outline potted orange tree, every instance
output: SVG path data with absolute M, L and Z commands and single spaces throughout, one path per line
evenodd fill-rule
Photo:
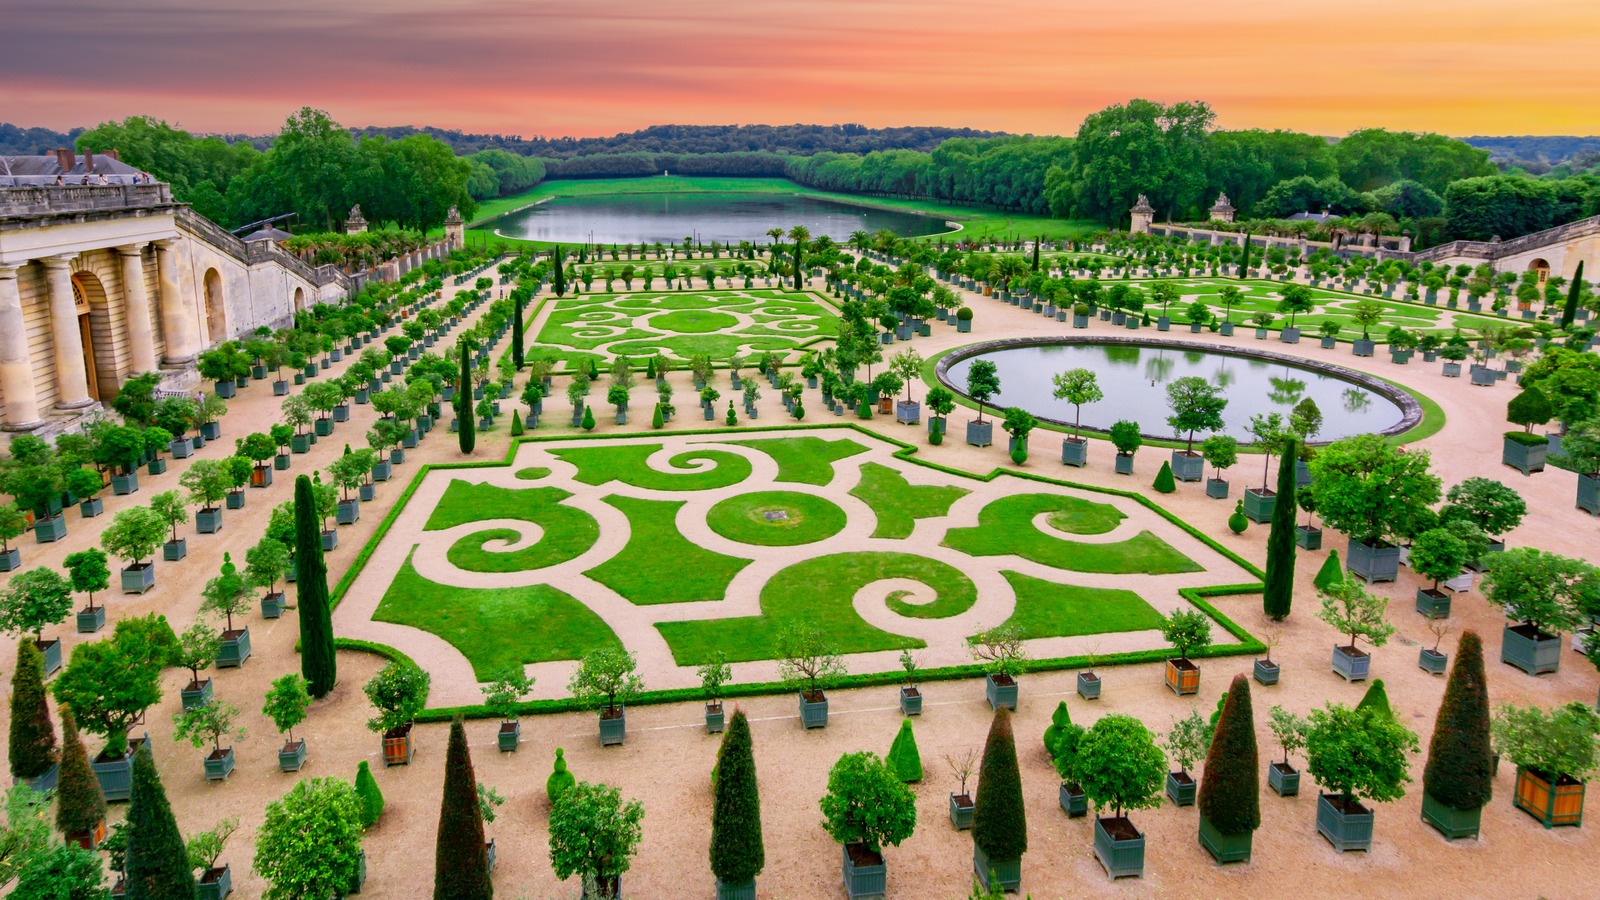
M 1142 876 L 1144 869 L 1146 838 L 1123 813 L 1133 810 L 1159 807 L 1161 786 L 1167 774 L 1167 761 L 1146 727 L 1137 718 L 1124 714 L 1112 714 L 1102 718 L 1086 732 L 1079 743 L 1075 771 L 1087 796 L 1095 804 L 1094 854 L 1111 877 Z
M 502 752 L 516 752 L 520 739 L 519 708 L 523 698 L 532 690 L 535 680 L 527 676 L 521 665 L 512 665 L 498 672 L 492 681 L 481 689 L 485 697 L 484 707 L 501 719 L 497 735 L 497 745 Z
M 970 636 L 967 640 L 970 654 L 987 670 L 986 685 L 986 697 L 992 710 L 1005 707 L 1014 711 L 1017 707 L 1019 689 L 1016 679 L 1027 659 L 1024 634 L 1016 625 L 1002 624 Z
M 784 682 L 798 693 L 801 724 L 806 729 L 827 727 L 828 702 L 824 688 L 834 679 L 845 674 L 845 667 L 832 643 L 815 624 L 789 626 L 780 638 L 779 673 Z
M 378 714 L 366 723 L 369 729 L 382 735 L 385 766 L 409 764 L 414 751 L 412 734 L 414 718 L 426 705 L 430 676 L 409 660 L 397 660 L 391 662 L 364 686 L 364 691 Z
M 1584 703 L 1575 701 L 1547 712 L 1541 708 L 1503 705 L 1496 710 L 1492 726 L 1495 745 L 1501 754 L 1518 766 L 1513 805 L 1532 816 L 1547 828 L 1559 826 L 1581 826 L 1586 779 L 1594 774 L 1600 761 L 1600 715 Z
M 865 751 L 843 755 L 830 770 L 827 791 L 820 801 L 824 828 L 831 837 L 842 845 L 842 868 L 844 884 L 849 898 L 886 896 L 886 865 L 882 852 L 884 846 L 897 846 L 912 835 L 916 822 L 916 801 L 911 789 L 874 753 Z
M 266 695 L 262 711 L 286 737 L 278 755 L 281 772 L 296 772 L 302 767 L 307 756 L 308 748 L 305 738 L 295 739 L 292 728 L 304 721 L 311 700 L 306 679 L 298 673 L 288 673 L 274 680 Z
M 1405 796 L 1403 785 L 1411 780 L 1407 772 L 1409 755 L 1420 747 L 1417 736 L 1400 724 L 1386 706 L 1369 705 L 1352 708 L 1331 702 L 1311 712 L 1306 734 L 1308 770 L 1325 791 L 1319 793 L 1316 816 L 1317 831 L 1342 853 L 1348 850 L 1371 850 L 1375 813 L 1360 801 L 1390 802 Z
M 1585 624 L 1593 612 L 1585 609 L 1600 573 L 1591 563 L 1531 548 L 1514 548 L 1492 556 L 1481 586 L 1487 600 L 1503 609 L 1508 619 L 1519 624 L 1507 624 L 1502 635 L 1502 660 L 1532 675 L 1558 671 L 1560 661 L 1561 633 Z
M 643 680 L 636 672 L 636 660 L 634 655 L 619 648 L 604 647 L 591 650 L 585 654 L 569 681 L 569 690 L 580 705 L 599 709 L 599 737 L 601 746 L 624 743 L 626 734 L 625 708 L 627 700 L 643 689 Z
M 1199 667 L 1188 659 L 1188 653 L 1208 647 L 1212 643 L 1211 623 L 1208 617 L 1197 610 L 1180 610 L 1174 611 L 1164 618 L 1161 628 L 1164 637 L 1178 653 L 1177 657 L 1167 659 L 1165 667 L 1165 684 L 1176 694 L 1181 696 L 1198 692 L 1200 673 Z

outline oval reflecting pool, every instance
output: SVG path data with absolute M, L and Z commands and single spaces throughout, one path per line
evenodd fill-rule
M 709 192 L 705 193 L 637 193 L 553 198 L 540 204 L 500 216 L 482 225 L 508 238 L 569 243 L 592 242 L 602 244 L 679 243 L 686 237 L 697 237 L 702 242 L 765 244 L 768 229 L 806 225 L 813 239 L 825 234 L 841 244 L 857 229 L 872 233 L 886 228 L 903 236 L 920 236 L 951 231 L 943 220 L 930 216 L 848 204 L 813 197 L 776 193 Z
M 1170 346 L 1084 342 L 996 346 L 951 363 L 942 376 L 950 387 L 965 394 L 967 373 L 975 359 L 986 359 L 995 362 L 1002 390 L 987 405 L 998 408 L 1020 406 L 1040 418 L 1067 425 L 1074 421 L 1074 406 L 1053 396 L 1053 375 L 1070 369 L 1085 368 L 1095 372 L 1105 399 L 1082 407 L 1082 426 L 1103 432 L 1121 418 L 1136 421 L 1146 435 L 1173 436 L 1166 387 L 1179 377 L 1198 376 L 1221 389 L 1228 402 L 1224 410 L 1225 432 L 1243 443 L 1251 440 L 1247 427 L 1252 415 L 1277 412 L 1287 417 L 1294 406 L 1309 397 L 1323 413 L 1323 427 L 1312 441 L 1322 443 L 1362 433 L 1379 433 L 1398 429 L 1407 417 L 1401 406 L 1388 396 L 1353 380 L 1362 376 L 1352 372 L 1348 378 L 1278 360 Z

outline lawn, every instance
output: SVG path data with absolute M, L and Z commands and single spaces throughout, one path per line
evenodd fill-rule
M 725 487 L 745 481 L 751 474 L 751 465 L 744 457 L 721 450 L 701 448 L 686 450 L 670 457 L 668 464 L 679 471 L 661 472 L 649 467 L 646 462 L 651 455 L 661 450 L 663 444 L 595 445 L 551 449 L 552 455 L 577 467 L 576 480 L 586 485 L 597 486 L 614 482 L 645 489 L 671 491 L 698 491 Z
M 588 512 L 561 503 L 573 494 L 556 487 L 513 489 L 453 480 L 424 528 L 429 531 L 443 530 L 473 522 L 501 519 L 515 519 L 533 523 L 543 531 L 536 543 L 520 550 L 501 552 L 491 548 L 494 542 L 515 542 L 520 536 L 516 530 L 492 527 L 460 538 L 447 552 L 449 563 L 465 571 L 495 573 L 530 570 L 556 565 L 579 556 L 593 546 L 599 535 L 599 526 Z
M 1014 555 L 1039 564 L 1070 571 L 1109 574 L 1169 574 L 1202 571 L 1200 567 L 1163 540 L 1146 530 L 1124 541 L 1109 543 L 1082 543 L 1054 537 L 1039 530 L 1031 520 L 1041 512 L 1051 513 L 1054 528 L 1065 522 L 1078 534 L 1098 534 L 1111 530 L 1123 516 L 1114 507 L 1066 496 L 1037 494 L 1012 496 L 990 503 L 980 513 L 977 527 L 950 529 L 943 545 L 977 557 Z
M 528 349 L 530 356 L 547 350 L 572 362 L 594 358 L 603 363 L 620 356 L 642 358 L 659 354 L 674 360 L 681 369 L 692 356 L 704 354 L 723 364 L 733 355 L 748 356 L 774 352 L 792 361 L 802 348 L 834 339 L 838 332 L 838 319 L 833 308 L 809 293 L 728 290 L 722 291 L 581 294 L 560 299 Z
M 707 550 L 684 538 L 677 528 L 676 515 L 686 501 L 649 500 L 613 495 L 605 498 L 605 502 L 615 507 L 628 517 L 630 531 L 628 543 L 620 553 L 584 574 L 614 590 L 632 603 L 645 605 L 724 600 L 729 581 L 751 562 Z
M 1001 571 L 1016 593 L 1016 609 L 1004 624 L 1016 626 L 1029 638 L 1068 637 L 1090 634 L 1160 629 L 1163 616 L 1134 592 L 1120 589 L 1095 588 L 1056 583 L 1009 571 Z
M 621 648 L 621 643 L 603 620 L 575 598 L 548 585 L 490 589 L 475 589 L 434 583 L 415 572 L 408 557 L 386 592 L 373 616 L 375 621 L 411 626 L 438 636 L 460 651 L 472 664 L 476 679 L 485 682 L 507 667 L 550 661 L 578 659 L 589 650 L 601 647 Z
M 951 505 L 970 491 L 952 486 L 912 485 L 897 470 L 875 463 L 862 464 L 860 481 L 850 494 L 870 506 L 876 517 L 876 526 L 872 538 L 905 539 L 913 533 L 916 519 L 941 517 L 947 514 Z
M 924 647 L 924 641 L 892 634 L 866 624 L 851 606 L 855 593 L 871 582 L 892 578 L 908 578 L 932 587 L 936 598 L 917 608 L 919 617 L 936 618 L 961 614 L 976 602 L 976 589 L 971 580 L 950 564 L 906 553 L 857 552 L 822 556 L 787 567 L 774 575 L 761 590 L 761 616 L 692 621 L 657 623 L 678 664 L 691 667 L 714 659 L 720 651 L 731 663 L 780 658 L 783 632 L 797 625 L 819 626 L 836 651 L 843 654 Z
M 793 546 L 825 540 L 841 531 L 847 523 L 846 512 L 827 499 L 792 491 L 763 491 L 743 494 L 720 501 L 708 512 L 707 523 L 713 532 L 735 542 L 763 546 Z
M 730 442 L 741 446 L 753 448 L 773 458 L 779 467 L 775 481 L 825 486 L 830 483 L 835 475 L 833 462 L 867 451 L 867 447 L 848 439 L 826 439 L 809 436 Z

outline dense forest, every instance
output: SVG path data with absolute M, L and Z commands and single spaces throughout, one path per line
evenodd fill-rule
M 1518 169 L 1536 175 L 1542 175 L 1564 166 L 1564 174 L 1574 174 L 1600 169 L 1600 136 L 1531 136 L 1473 136 L 1462 139 L 1469 145 L 1490 151 L 1490 159 L 1503 169 Z
M 583 156 L 623 154 L 717 154 L 758 152 L 789 155 L 807 155 L 823 152 L 860 153 L 898 149 L 931 150 L 950 138 L 991 137 L 997 133 L 973 129 L 918 126 L 908 127 L 870 128 L 857 124 L 797 124 L 789 125 L 659 125 L 608 137 L 578 138 L 526 138 L 504 135 L 474 134 L 432 128 L 394 127 L 370 127 L 354 129 L 358 137 L 382 135 L 394 139 L 421 132 L 449 144 L 460 155 L 487 149 L 500 149 L 526 156 L 560 159 Z

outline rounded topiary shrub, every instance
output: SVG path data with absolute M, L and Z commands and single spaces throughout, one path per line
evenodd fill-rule
M 1228 517 L 1227 524 L 1232 533 L 1241 534 L 1248 528 L 1248 519 L 1243 511 L 1242 500 L 1237 501 L 1235 511 Z

